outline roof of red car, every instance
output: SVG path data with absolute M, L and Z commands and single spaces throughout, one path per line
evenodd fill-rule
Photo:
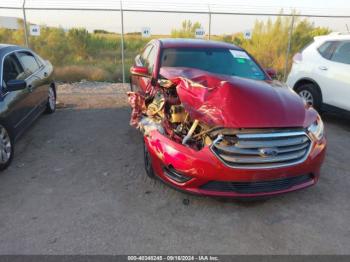
M 173 38 L 168 38 L 164 39 L 158 39 L 162 44 L 163 48 L 168 48 L 187 47 L 208 48 L 223 48 L 236 49 L 241 50 L 241 48 L 229 43 L 207 40 L 197 39 L 193 39 Z

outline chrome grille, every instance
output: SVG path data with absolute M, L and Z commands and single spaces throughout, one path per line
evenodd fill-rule
M 311 148 L 311 140 L 304 131 L 290 132 L 257 133 L 241 133 L 234 135 L 227 135 L 219 137 L 212 144 L 211 149 L 218 158 L 227 165 L 236 168 L 248 168 L 252 169 L 259 168 L 270 168 L 293 165 L 300 163 L 306 160 Z

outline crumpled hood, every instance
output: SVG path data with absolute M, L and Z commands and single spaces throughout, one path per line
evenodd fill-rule
M 317 112 L 311 108 L 307 108 L 300 97 L 289 88 L 276 81 L 259 81 L 242 78 L 211 74 L 205 71 L 188 68 L 180 68 L 162 67 L 159 74 L 177 84 L 176 88 L 180 100 L 193 119 L 197 119 L 211 126 L 218 126 L 228 128 L 275 128 L 298 127 L 307 127 L 317 118 Z

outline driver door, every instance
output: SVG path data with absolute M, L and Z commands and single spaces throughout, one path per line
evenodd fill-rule
M 7 84 L 6 84 L 9 80 L 20 79 L 24 80 L 25 77 L 23 69 L 15 54 L 11 53 L 4 58 L 4 62 L 2 70 L 3 76 L 1 88 L 1 102 L 7 109 L 4 115 L 6 123 L 12 127 L 15 134 L 18 134 L 21 130 L 25 123 L 26 116 L 28 115 L 31 109 L 30 100 L 30 93 L 28 88 L 21 90 L 8 92 L 7 88 Z
M 319 52 L 321 55 L 320 59 L 315 66 L 313 73 L 316 81 L 322 89 L 323 103 L 350 111 L 350 105 L 349 101 L 350 97 L 350 74 L 349 76 L 350 68 L 350 41 L 331 41 L 328 46 L 327 43 L 323 44 L 327 47 L 323 50 L 319 48 Z

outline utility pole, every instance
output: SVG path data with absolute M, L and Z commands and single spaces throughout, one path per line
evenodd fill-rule
M 28 47 L 29 47 L 28 35 L 27 22 L 26 17 L 25 6 L 26 0 L 23 0 L 22 10 L 23 12 L 23 26 L 24 30 L 25 46 Z
M 212 39 L 211 38 L 211 11 L 209 3 L 208 5 L 209 17 L 209 21 L 208 36 L 208 40 Z
M 286 55 L 286 60 L 285 64 L 283 80 L 286 81 L 287 75 L 288 66 L 289 62 L 289 57 L 291 49 L 292 36 L 294 27 L 295 17 L 293 13 L 292 18 L 290 29 L 288 41 L 288 45 Z
M 121 51 L 122 69 L 122 79 L 124 85 L 125 83 L 125 69 L 124 52 L 124 29 L 123 12 L 122 1 L 120 1 L 120 6 L 121 24 Z

